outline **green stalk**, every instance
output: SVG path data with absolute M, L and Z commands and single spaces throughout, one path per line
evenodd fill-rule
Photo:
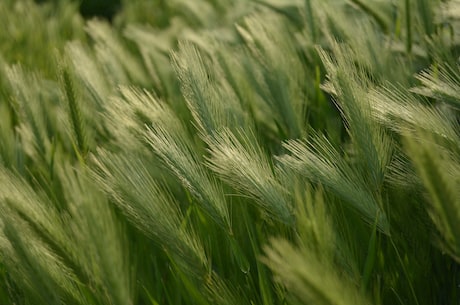
M 362 274 L 362 281 L 361 290 L 364 294 L 366 290 L 369 284 L 369 283 L 375 263 L 375 259 L 377 254 L 377 241 L 376 243 L 377 237 L 377 227 L 378 217 L 376 217 L 376 220 L 374 224 L 368 246 L 367 256 L 366 259 Z
M 405 9 L 406 25 L 407 29 L 406 42 L 406 50 L 408 54 L 410 54 L 412 50 L 412 36 L 411 15 L 410 4 L 410 0 L 405 0 Z
M 306 0 L 305 3 L 306 12 L 310 29 L 311 35 L 312 35 L 312 39 L 314 43 L 317 43 L 317 29 L 314 18 L 313 14 L 313 10 L 311 2 L 311 0 Z
M 410 279 L 409 274 L 406 267 L 405 268 L 404 262 L 393 240 L 390 237 L 391 245 L 392 245 L 398 260 L 398 261 L 400 264 L 409 286 L 412 296 L 416 305 L 420 305 L 419 300 L 418 302 L 417 294 L 416 294 L 413 286 Z

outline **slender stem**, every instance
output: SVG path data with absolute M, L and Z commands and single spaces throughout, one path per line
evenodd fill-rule
M 406 52 L 410 54 L 412 50 L 412 32 L 411 15 L 410 0 L 405 0 L 405 9 L 406 25 L 407 29 L 406 42 Z
M 397 256 L 398 260 L 401 265 L 401 267 L 408 282 L 412 296 L 413 296 L 416 305 L 419 305 L 418 299 L 413 287 L 413 286 L 410 280 L 406 267 L 405 267 L 402 259 L 393 240 L 391 238 L 391 244 L 393 247 Z

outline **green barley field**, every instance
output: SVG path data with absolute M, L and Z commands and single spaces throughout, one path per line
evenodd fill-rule
M 231 305 L 311 304 L 316 305 L 460 305 L 460 0 L 180 0 L 60 1 L 0 0 L 0 305 Z

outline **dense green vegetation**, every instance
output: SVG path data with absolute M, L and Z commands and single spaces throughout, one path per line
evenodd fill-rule
M 460 304 L 460 1 L 423 0 L 387 1 L 367 0 L 211 0 L 124 0 L 112 20 L 81 18 L 77 2 L 63 1 L 1 0 L 0 5 L 0 275 L 0 304 L 56 305 L 199 304 L 324 304 L 345 305 L 368 304 Z

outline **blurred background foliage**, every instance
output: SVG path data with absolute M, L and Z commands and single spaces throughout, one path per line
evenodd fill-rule
M 0 13 L 0 304 L 40 305 L 161 304 L 458 304 L 460 299 L 460 130 L 460 71 L 460 2 L 431 0 L 180 0 L 64 1 L 1 0 Z
M 87 18 L 93 16 L 97 16 L 109 19 L 112 19 L 114 15 L 122 9 L 121 4 L 122 6 L 122 0 L 113 0 L 109 1 L 105 0 L 93 0 L 89 1 L 87 0 L 83 0 L 79 3 L 80 7 L 80 11 L 83 16 Z

